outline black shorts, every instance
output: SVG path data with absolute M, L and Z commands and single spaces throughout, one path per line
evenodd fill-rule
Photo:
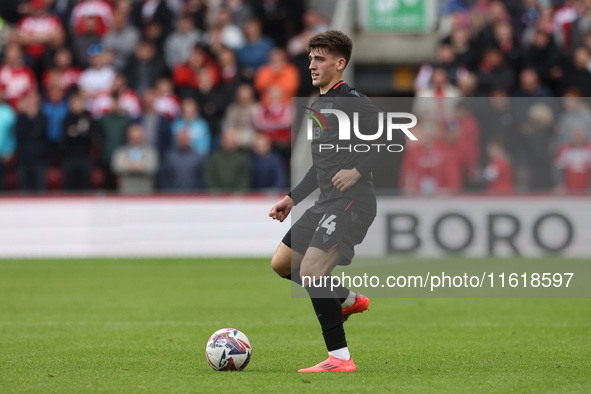
M 315 247 L 328 252 L 337 246 L 344 259 L 338 265 L 349 265 L 354 256 L 354 247 L 362 242 L 375 217 L 374 215 L 367 214 L 359 212 L 351 205 L 345 209 L 341 208 L 328 208 L 325 212 L 316 213 L 313 208 L 307 210 L 298 221 L 294 223 L 283 239 L 283 243 L 298 253 L 305 254 L 308 247 Z

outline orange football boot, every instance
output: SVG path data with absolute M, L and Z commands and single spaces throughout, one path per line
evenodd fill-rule
M 350 315 L 357 313 L 361 313 L 369 309 L 370 299 L 365 296 L 357 292 L 356 300 L 355 304 L 350 307 L 344 308 L 342 309 L 343 315 L 343 322 L 347 321 Z
M 337 358 L 333 356 L 329 356 L 327 360 L 309 368 L 301 369 L 297 372 L 307 373 L 318 372 L 356 372 L 356 367 L 352 358 L 348 361 Z

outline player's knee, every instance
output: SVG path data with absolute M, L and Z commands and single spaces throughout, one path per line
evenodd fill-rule
M 291 272 L 291 264 L 289 259 L 286 259 L 284 255 L 275 252 L 271 260 L 271 266 L 275 273 L 282 277 L 288 276 Z
M 313 283 L 315 283 L 327 274 L 324 270 L 318 268 L 313 266 L 302 266 L 300 269 L 300 278 L 302 283 L 304 287 L 308 287 Z

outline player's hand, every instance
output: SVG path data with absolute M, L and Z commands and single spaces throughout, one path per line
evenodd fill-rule
M 339 171 L 332 179 L 333 185 L 341 192 L 345 191 L 356 184 L 356 182 L 360 179 L 361 175 L 355 168 L 351 169 L 344 169 Z
M 269 217 L 273 218 L 274 220 L 278 220 L 282 222 L 287 218 L 293 206 L 293 201 L 290 196 L 286 196 L 272 207 L 269 213 Z

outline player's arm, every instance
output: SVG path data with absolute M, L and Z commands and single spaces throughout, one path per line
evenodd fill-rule
M 312 166 L 307 173 L 301 182 L 281 200 L 271 208 L 268 216 L 281 222 L 287 218 L 293 206 L 300 202 L 318 188 L 317 172 L 314 166 Z

